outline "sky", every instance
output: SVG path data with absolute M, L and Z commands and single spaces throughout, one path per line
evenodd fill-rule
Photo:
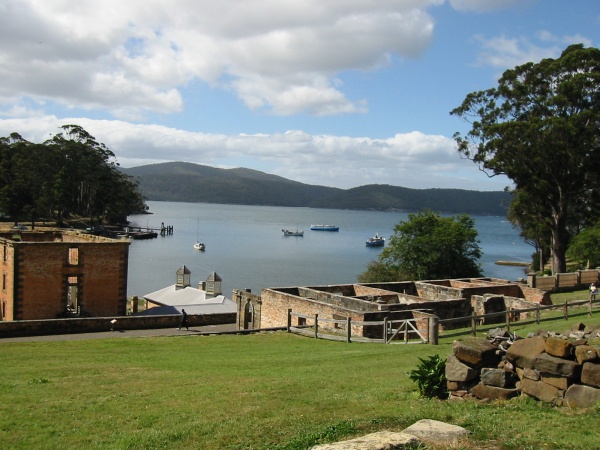
M 558 57 L 568 45 L 581 43 L 588 47 L 600 47 L 600 0 L 216 0 L 0 0 L 0 137 L 16 132 L 31 142 L 44 142 L 67 124 L 77 124 L 114 152 L 122 168 L 182 160 L 220 168 L 246 167 L 305 183 L 346 189 L 369 184 L 386 184 L 418 189 L 453 188 L 486 191 L 503 190 L 511 181 L 503 177 L 490 177 L 459 154 L 452 134 L 469 132 L 469 124 L 450 114 L 472 92 L 495 87 L 500 74 L 520 64 Z

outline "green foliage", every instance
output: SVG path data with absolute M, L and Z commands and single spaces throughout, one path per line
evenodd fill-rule
M 600 264 L 600 226 L 595 226 L 597 227 L 588 228 L 579 233 L 571 242 L 567 250 L 567 256 L 573 261 L 577 261 L 580 269 L 588 267 L 598 267 Z
M 463 214 L 455 216 L 443 217 L 438 213 L 427 210 L 419 213 L 408 215 L 408 221 L 398 223 L 386 248 L 380 253 L 378 262 L 369 265 L 366 272 L 360 275 L 360 280 L 383 281 L 438 279 L 482 276 L 478 260 L 482 255 L 473 219 Z M 395 276 L 399 278 L 388 278 Z
M 448 396 L 445 373 L 446 360 L 437 354 L 431 356 L 427 359 L 419 358 L 420 362 L 419 366 L 415 369 L 409 372 L 409 378 L 417 384 L 421 396 L 427 398 L 433 398 L 446 399 Z
M 137 188 L 137 183 L 118 170 L 114 154 L 103 144 L 96 142 L 94 137 L 77 125 L 66 125 L 61 128 L 62 132 L 42 144 L 30 143 L 14 132 L 7 138 L 0 138 L 0 209 L 16 221 L 27 220 L 35 221 L 40 218 L 51 218 L 60 221 L 74 215 L 111 222 L 124 222 L 129 214 L 145 209 L 144 201 Z
M 528 63 L 504 72 L 495 88 L 468 94 L 462 105 L 450 112 L 468 121 L 472 128 L 464 137 L 457 132 L 454 137 L 461 153 L 491 175 L 505 175 L 513 182 L 515 195 L 519 200 L 518 209 L 510 216 L 513 223 L 522 227 L 527 238 L 537 241 L 538 245 L 551 244 L 553 272 L 564 272 L 566 268 L 566 250 L 573 231 L 583 228 L 598 218 L 600 201 L 600 140 L 600 50 L 579 45 L 570 45 L 558 59 L 545 59 L 536 64 Z

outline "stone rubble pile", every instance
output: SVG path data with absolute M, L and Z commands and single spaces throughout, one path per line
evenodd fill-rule
M 589 345 L 588 342 L 600 342 L 600 327 L 586 327 L 581 323 L 562 334 L 547 331 L 531 334 L 525 339 L 500 329 L 492 330 L 486 338 L 470 338 L 454 341 L 453 352 L 448 358 L 446 364 L 446 377 L 450 400 L 463 400 L 469 398 L 497 400 L 504 400 L 524 394 L 558 406 L 577 407 L 590 407 L 600 401 L 600 345 Z

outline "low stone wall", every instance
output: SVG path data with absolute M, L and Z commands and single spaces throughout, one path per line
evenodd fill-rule
M 455 342 L 453 346 L 453 354 L 448 357 L 446 364 L 447 387 L 450 392 L 450 400 L 459 400 L 469 398 L 503 400 L 525 394 L 534 398 L 560 406 L 577 407 L 591 407 L 600 401 L 600 346 L 587 344 L 589 340 L 600 338 L 600 327 L 586 329 L 582 323 L 565 334 L 542 332 L 524 339 L 517 339 L 509 333 L 501 330 L 494 330 L 490 334 L 490 339 L 470 338 Z
M 111 329 L 116 330 L 152 329 L 178 327 L 181 319 L 181 315 L 165 315 L 163 316 L 123 316 L 107 317 L 55 319 L 49 320 L 30 320 L 6 322 L 0 322 L 0 338 L 30 336 L 110 331 Z M 188 326 L 200 326 L 236 323 L 236 313 L 220 314 L 188 315 Z

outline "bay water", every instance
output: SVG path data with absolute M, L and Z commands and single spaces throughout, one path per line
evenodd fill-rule
M 142 296 L 175 283 L 175 273 L 183 264 L 191 270 L 192 285 L 196 286 L 214 271 L 222 278 L 223 293 L 230 298 L 233 289 L 248 289 L 259 295 L 262 288 L 355 283 L 370 261 L 376 260 L 382 248 L 366 247 L 365 241 L 377 233 L 389 240 L 397 223 L 408 219 L 408 213 L 398 212 L 359 211 L 304 208 L 147 201 L 151 214 L 129 216 L 132 226 L 141 227 L 160 228 L 162 224 L 173 227 L 173 234 L 152 239 L 132 241 L 129 253 L 128 296 Z M 524 267 L 499 265 L 494 263 L 499 260 L 529 262 L 534 249 L 522 240 L 505 217 L 485 216 L 473 216 L 484 256 L 480 260 L 485 275 L 514 281 L 525 276 Z M 332 224 L 340 227 L 339 232 L 311 231 L 310 224 Z M 281 229 L 304 230 L 304 237 L 284 236 Z M 192 248 L 197 239 L 207 244 L 204 252 Z

